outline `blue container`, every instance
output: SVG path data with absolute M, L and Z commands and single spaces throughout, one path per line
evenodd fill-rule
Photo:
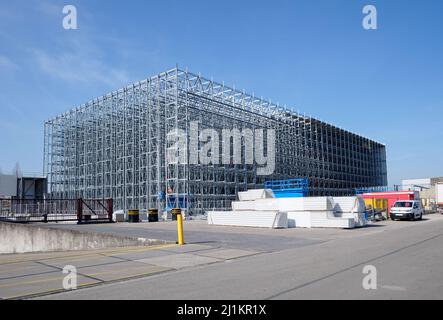
M 299 179 L 278 180 L 270 181 L 266 181 L 264 185 L 266 189 L 271 189 L 273 192 L 276 198 L 291 198 L 306 197 L 309 193 L 309 179 L 305 178 L 297 178 Z

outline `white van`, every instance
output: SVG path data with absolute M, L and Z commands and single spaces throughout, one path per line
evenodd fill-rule
M 424 213 L 424 209 L 420 200 L 401 200 L 396 202 L 391 208 L 390 215 L 392 220 L 410 219 L 411 221 L 416 220 L 421 220 Z

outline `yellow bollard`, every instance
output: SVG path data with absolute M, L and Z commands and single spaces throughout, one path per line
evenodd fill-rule
M 183 218 L 180 209 L 175 209 L 173 210 L 173 214 L 175 213 L 177 218 L 177 222 L 178 240 L 178 244 L 180 245 L 184 245 L 185 243 L 184 244 L 183 226 Z

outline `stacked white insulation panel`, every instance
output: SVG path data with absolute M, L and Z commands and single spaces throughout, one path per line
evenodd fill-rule
M 364 200 L 362 197 L 353 196 L 349 197 L 333 197 L 334 207 L 334 214 L 339 217 L 346 218 L 353 218 L 355 222 L 355 227 L 362 227 L 367 225 L 366 212 L 365 214 L 366 209 Z
M 354 228 L 355 224 L 353 218 L 345 217 L 336 217 L 333 210 L 334 204 L 331 197 L 307 197 L 303 198 L 284 198 L 280 199 L 280 209 L 288 212 L 288 227 L 314 228 Z
M 285 212 L 280 212 L 278 209 L 278 205 L 275 200 L 272 190 L 260 189 L 258 190 L 251 190 L 244 192 L 239 192 L 239 201 L 232 202 L 232 207 L 233 211 L 229 212 L 208 212 L 208 224 L 218 225 L 233 226 L 261 227 L 264 228 L 288 228 L 287 213 Z
M 359 197 L 314 197 L 292 198 L 275 198 L 271 190 L 260 189 L 258 190 L 251 190 L 244 192 L 239 192 L 239 201 L 232 202 L 232 212 L 208 212 L 208 223 L 218 225 L 241 226 L 276 228 L 291 228 L 295 227 L 308 228 L 352 228 L 366 225 L 365 214 L 364 215 L 365 208 L 363 199 Z
M 282 212 L 274 211 L 240 211 L 228 212 L 224 211 L 218 212 L 214 211 L 208 213 L 208 223 L 213 225 L 236 226 L 254 227 L 263 228 L 287 228 L 288 226 L 287 214 Z
M 240 201 L 252 201 L 262 199 L 266 199 L 275 198 L 275 197 L 272 190 L 268 189 L 252 189 L 254 190 L 250 190 L 243 192 L 238 192 L 238 196 Z
M 302 198 L 281 198 L 277 199 L 279 203 L 279 210 L 289 212 L 292 211 L 329 211 L 333 210 L 333 205 L 331 197 L 304 197 Z

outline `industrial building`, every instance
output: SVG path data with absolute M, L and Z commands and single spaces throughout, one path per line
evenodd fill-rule
M 419 198 L 421 199 L 424 206 L 427 210 L 432 212 L 436 210 L 437 205 L 442 205 L 443 194 L 438 192 L 439 186 L 443 185 L 443 177 L 431 177 L 433 178 L 410 179 L 402 180 L 402 190 L 411 190 L 415 191 L 419 194 Z
M 140 209 L 180 207 L 196 214 L 229 208 L 239 191 L 262 188 L 265 181 L 301 177 L 309 179 L 309 194 L 315 196 L 327 195 L 336 196 L 353 194 L 355 188 L 387 185 L 385 145 L 271 102 L 177 68 L 100 97 L 45 122 L 44 163 L 44 173 L 48 179 L 48 197 L 63 199 L 83 198 L 90 199 L 114 198 L 114 209 Z M 190 159 L 204 147 L 202 141 L 193 142 L 192 132 L 193 126 L 198 126 L 199 133 L 208 128 L 220 133 L 220 145 L 212 143 L 209 154 L 232 160 L 236 142 L 241 144 L 241 163 L 212 161 L 208 163 L 194 162 Z M 260 173 L 264 162 L 257 158 L 257 152 L 248 152 L 248 146 L 253 145 L 257 150 L 257 140 L 264 149 L 263 156 L 276 155 L 272 172 Z M 240 139 L 223 136 L 222 130 L 241 131 Z M 182 154 L 178 141 L 184 141 L 186 152 Z M 250 138 L 244 132 L 251 133 L 254 137 Z M 213 136 L 207 140 L 215 141 Z M 274 132 L 274 136 L 265 133 Z
M 46 193 L 47 183 L 46 178 L 40 175 L 32 174 L 19 175 L 15 174 L 10 175 L 4 174 L 0 174 L 0 198 L 33 199 L 43 199 Z
M 435 185 L 438 183 L 443 183 L 443 177 L 434 177 L 432 178 L 408 179 L 402 180 L 402 182 L 401 186 L 402 190 L 409 190 L 420 191 L 431 190 L 433 187 L 435 190 Z

